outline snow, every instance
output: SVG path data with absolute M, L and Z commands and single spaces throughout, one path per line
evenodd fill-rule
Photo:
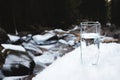
M 61 39 L 57 42 L 63 43 L 61 44 L 66 44 L 67 45 L 68 44 L 65 40 Z
M 60 58 L 59 58 L 55 61 L 49 66 L 44 70 L 35 76 L 32 80 L 64 80 L 120 80 L 120 63 L 119 65 L 120 57 L 120 44 L 114 43 L 105 44 L 107 43 L 101 43 L 99 52 L 95 45 L 91 45 L 86 47 L 82 47 L 83 59 L 83 63 L 81 63 L 80 47 L 77 48 L 71 52 Z M 100 57 L 97 65 L 93 65 L 93 63 L 96 59 L 96 55 L 98 54 L 98 52 Z
M 5 61 L 5 65 L 4 66 L 3 64 L 4 68 L 8 69 L 10 67 L 8 66 L 12 66 L 10 64 L 14 63 L 19 64 L 21 64 L 27 67 L 28 69 L 30 65 L 29 66 L 30 62 L 29 61 L 30 59 L 24 55 L 19 56 L 13 55 L 8 55 Z M 18 67 L 19 67 L 19 66 L 18 65 Z
M 38 41 L 38 42 L 41 41 L 45 41 L 50 38 L 56 35 L 53 33 L 47 33 L 43 35 L 35 35 L 33 36 L 33 40 Z
M 19 36 L 15 36 L 15 35 L 8 34 L 8 36 L 10 40 L 10 41 L 15 42 L 19 40 L 21 38 Z
M 27 77 L 25 76 L 15 76 L 13 77 L 6 77 L 2 80 L 21 80 L 21 78 Z
M 103 36 L 101 40 L 101 41 L 108 40 L 113 40 L 115 38 L 111 37 L 107 37 Z
M 75 41 L 74 40 L 70 40 L 69 42 L 68 40 L 68 44 L 72 46 L 75 45 Z
M 55 46 L 55 44 L 50 44 L 52 45 L 41 45 L 39 46 L 40 48 L 49 49 Z
M 42 63 L 45 64 L 49 64 L 53 62 L 55 58 L 53 54 L 47 53 L 45 54 L 44 54 L 40 56 L 34 57 L 34 60 L 36 64 Z
M 26 49 L 35 51 L 39 53 L 42 53 L 42 50 L 41 50 L 36 46 L 30 43 L 22 43 L 22 44 L 24 47 Z
M 1 44 L 2 47 L 6 49 L 9 49 L 19 51 L 26 52 L 26 51 L 21 45 L 17 45 L 7 44 Z
M 66 32 L 64 30 L 60 29 L 56 29 L 53 31 L 58 32 Z

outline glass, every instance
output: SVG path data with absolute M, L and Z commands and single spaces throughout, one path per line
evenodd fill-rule
M 91 44 L 96 44 L 98 49 L 98 52 L 100 47 L 100 32 L 101 24 L 97 21 L 95 22 L 81 22 L 80 24 L 80 28 L 81 42 L 80 40 L 81 44 L 81 60 L 83 64 L 82 53 L 83 53 L 82 50 L 82 42 L 85 42 L 86 46 L 90 45 Z M 98 62 L 99 56 L 99 52 L 98 53 L 96 56 L 96 59 L 94 63 L 92 64 L 97 64 Z

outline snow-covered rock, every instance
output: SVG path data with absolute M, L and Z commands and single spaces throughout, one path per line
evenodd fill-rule
M 18 51 L 26 52 L 26 51 L 21 45 L 17 45 L 7 44 L 1 44 L 1 45 L 4 49 L 8 49 Z
M 42 54 L 42 50 L 36 45 L 34 45 L 30 43 L 24 43 L 22 44 L 27 51 L 32 51 L 30 52 L 34 51 L 33 55 L 34 53 L 34 55 L 37 54 Z
M 55 33 L 47 33 L 43 35 L 35 35 L 32 37 L 34 41 L 38 44 L 44 44 L 42 43 L 46 44 L 43 42 L 52 38 L 55 38 L 57 41 L 57 37 Z
M 6 76 L 16 76 L 29 75 L 33 73 L 33 71 L 35 64 L 31 57 L 25 52 L 18 51 L 8 50 L 7 49 L 5 63 L 4 64 L 2 68 L 1 67 L 2 73 Z
M 61 33 L 62 32 L 67 32 L 61 29 L 56 29 L 53 31 Z
M 15 35 L 8 34 L 8 36 L 11 42 L 15 42 L 19 40 L 21 38 L 19 36 L 15 36 Z
M 108 43 L 113 42 L 118 42 L 118 39 L 114 39 L 113 37 L 104 37 L 100 40 L 104 43 Z
M 55 44 L 50 44 L 52 45 L 41 45 L 38 47 L 42 48 L 47 49 L 47 50 L 52 48 L 55 47 Z
M 68 45 L 68 42 L 64 41 L 66 40 L 61 39 L 57 42 L 61 42 L 60 43 Z
M 73 34 L 67 34 L 68 35 L 64 38 L 66 41 L 75 40 L 76 40 L 76 36 Z
M 36 64 L 42 63 L 43 64 L 50 64 L 55 60 L 55 56 L 53 54 L 49 53 L 44 53 L 44 54 L 40 56 L 34 57 L 34 60 Z
M 27 42 L 31 40 L 32 40 L 32 34 L 28 34 L 27 36 L 23 36 L 22 35 L 21 40 Z
M 75 41 L 74 40 L 70 40 L 69 42 L 68 40 L 68 44 L 72 46 L 75 45 Z

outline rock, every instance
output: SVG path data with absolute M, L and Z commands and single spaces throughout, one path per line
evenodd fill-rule
M 76 37 L 76 40 L 74 41 L 79 42 L 81 39 L 80 32 L 71 32 L 72 35 L 73 33 Z
M 7 42 L 9 39 L 9 38 L 6 33 L 1 27 L 0 29 L 0 44 L 3 43 Z
M 23 78 L 19 79 L 20 80 L 32 80 L 33 77 L 35 77 L 35 75 L 30 75 L 28 76 L 27 76 Z
M 32 40 L 32 34 L 28 34 L 27 36 L 23 36 L 22 35 L 21 40 L 25 42 L 30 42 L 28 41 Z
M 4 76 L 5 77 L 2 73 L 0 69 L 0 80 L 3 80 Z
M 0 69 L 1 69 L 5 61 L 5 54 L 3 54 L 4 49 L 2 48 L 4 47 L 0 46 Z
M 75 45 L 75 41 L 74 40 L 70 40 L 69 42 L 68 40 L 68 44 L 71 46 L 74 46 Z
M 37 44 L 42 44 L 42 45 L 46 44 L 50 44 L 55 43 L 58 39 L 57 35 L 54 33 L 47 33 L 43 35 L 35 35 L 32 37 L 33 39 L 36 43 Z
M 8 50 L 6 52 L 7 56 L 6 57 L 5 62 L 1 70 L 2 70 L 2 73 L 6 76 L 16 76 L 29 75 L 33 73 L 33 71 L 35 64 L 31 57 L 25 52 L 18 51 Z
M 68 34 L 68 36 L 66 38 L 67 41 L 72 40 L 76 40 L 76 36 L 73 34 Z
M 57 43 L 57 40 L 51 40 L 49 41 L 39 42 L 39 45 L 49 45 Z
M 5 59 L 3 55 L 2 54 L 1 52 L 0 54 L 0 69 L 1 69 L 5 61 Z
M 68 45 L 68 42 L 64 41 L 66 40 L 61 39 L 57 42 L 61 42 L 60 43 Z
M 59 33 L 64 33 L 67 32 L 61 29 L 55 29 L 54 32 Z
M 18 51 L 26 52 L 26 50 L 20 45 L 7 44 L 1 44 L 1 45 L 4 49 L 8 49 Z
M 114 42 L 118 42 L 118 39 L 114 39 L 113 37 L 105 37 L 102 39 L 102 43 L 109 43 Z
M 119 34 L 115 34 L 112 36 L 116 39 L 119 39 L 120 37 L 120 33 Z
M 50 44 L 52 45 L 42 45 L 38 46 L 44 51 L 47 51 L 52 48 L 54 48 L 55 44 Z
M 21 38 L 19 36 L 8 34 L 8 36 L 11 42 L 15 42 L 19 40 Z
M 55 55 L 55 57 L 60 57 L 69 52 L 73 50 L 74 48 L 68 44 L 65 44 L 60 42 L 55 45 L 55 46 L 50 49 L 51 53 Z M 49 53 L 50 53 L 50 52 L 49 51 Z
M 36 64 L 45 65 L 51 64 L 55 59 L 55 58 L 54 54 L 48 53 L 44 53 L 44 54 L 40 56 L 34 57 L 34 60 Z
M 31 52 L 34 56 L 41 55 L 42 54 L 42 50 L 36 45 L 34 45 L 30 43 L 24 43 L 22 44 L 27 51 Z
M 46 65 L 41 63 L 39 64 L 34 63 L 36 64 L 34 68 L 33 74 L 37 74 L 42 71 L 47 67 Z

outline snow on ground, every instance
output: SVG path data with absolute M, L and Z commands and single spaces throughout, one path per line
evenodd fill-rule
M 60 58 L 59 58 L 55 61 L 48 67 L 33 78 L 32 80 L 120 80 L 120 63 L 119 65 L 120 57 L 120 44 L 115 43 L 111 43 L 107 44 L 105 43 L 100 45 L 100 51 L 98 64 L 96 65 L 92 65 L 96 59 L 96 54 L 98 54 L 99 52 L 95 45 L 91 45 L 82 49 L 83 57 L 83 63 L 81 63 L 80 48 L 81 47 L 79 47 L 73 51 Z

